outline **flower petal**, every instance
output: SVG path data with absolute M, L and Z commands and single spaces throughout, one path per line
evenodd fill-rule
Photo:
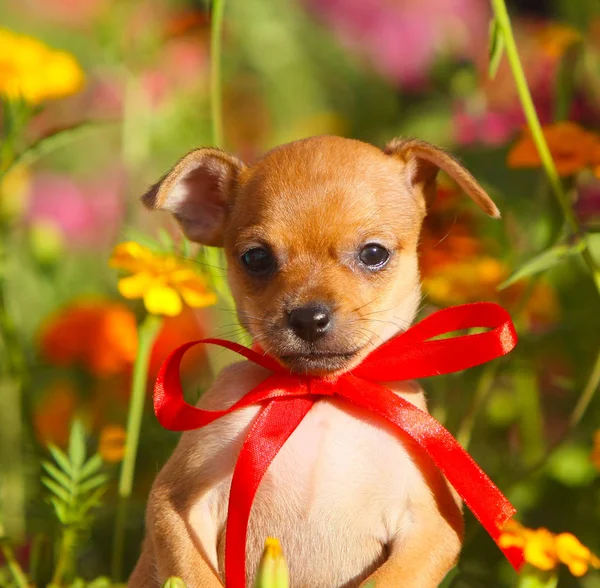
M 118 283 L 118 289 L 122 296 L 128 299 L 135 299 L 144 297 L 146 293 L 157 281 L 156 277 L 146 272 L 140 272 L 128 277 L 121 278 Z
M 558 563 L 558 559 L 555 546 L 554 537 L 547 529 L 539 529 L 533 532 L 526 542 L 524 550 L 524 556 L 526 561 L 535 567 L 542 570 L 552 570 Z
M 144 303 L 147 311 L 152 314 L 159 315 L 174 316 L 179 315 L 183 307 L 181 299 L 177 291 L 170 287 L 158 284 L 151 287 L 144 295 Z
M 592 555 L 589 549 L 582 544 L 575 536 L 569 533 L 562 533 L 557 535 L 555 541 L 557 554 L 560 561 L 566 564 L 573 575 L 578 577 L 584 575 L 587 571 L 590 560 Z
M 138 243 L 133 241 L 129 241 L 117 245 L 114 249 L 109 262 L 110 267 L 127 271 L 134 273 L 146 269 L 151 265 L 153 257 L 152 252 Z
M 188 269 L 181 269 L 174 272 L 170 275 L 170 281 L 174 287 L 178 290 L 187 305 L 193 308 L 199 308 L 209 306 L 216 303 L 217 299 L 217 295 L 208 289 L 203 278 L 193 271 Z

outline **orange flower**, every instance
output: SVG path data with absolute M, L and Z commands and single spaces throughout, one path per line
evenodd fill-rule
M 600 136 L 587 131 L 575 123 L 567 121 L 563 121 L 542 127 L 543 131 L 558 172 L 562 176 L 568 176 L 576 173 L 590 166 L 594 167 L 600 165 Z M 510 168 L 535 168 L 541 166 L 541 160 L 529 130 L 527 129 L 508 154 L 507 163 Z
M 76 390 L 69 381 L 59 381 L 54 383 L 47 389 L 38 405 L 34 407 L 33 418 L 34 430 L 39 442 L 43 444 L 52 443 L 63 446 L 67 444 L 69 436 L 70 424 L 73 418 L 77 402 Z
M 98 450 L 104 461 L 111 463 L 118 463 L 123 459 L 125 451 L 126 430 L 119 425 L 107 425 L 100 431 L 100 436 Z
M 425 291 L 434 302 L 442 304 L 456 304 L 483 299 L 495 298 L 497 294 L 496 290 L 498 285 L 508 276 L 508 270 L 502 262 L 492 257 L 486 256 L 480 256 L 467 260 L 460 260 L 445 265 L 423 277 L 423 286 Z
M 96 376 L 105 377 L 120 373 L 129 368 L 135 358 L 137 350 L 137 334 L 135 317 L 131 311 L 121 304 L 106 300 L 99 299 L 77 301 L 63 309 L 46 323 L 42 329 L 40 343 L 42 353 L 49 362 L 62 366 L 79 363 Z
M 526 528 L 515 521 L 509 521 L 505 527 L 498 541 L 500 548 L 516 548 L 522 550 L 525 561 L 536 568 L 547 571 L 556 568 L 561 562 L 567 565 L 571 573 L 575 576 L 582 576 L 588 571 L 589 565 L 596 568 L 600 567 L 600 560 L 572 534 L 566 533 L 555 535 L 543 527 L 535 530 Z
M 600 429 L 594 433 L 594 446 L 591 454 L 591 458 L 592 462 L 600 472 Z
M 582 40 L 582 35 L 574 28 L 558 23 L 547 23 L 540 28 L 535 34 L 535 38 L 544 54 L 553 59 L 561 57 L 569 47 Z

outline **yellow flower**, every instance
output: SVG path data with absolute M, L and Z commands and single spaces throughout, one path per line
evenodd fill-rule
M 60 98 L 76 93 L 82 88 L 84 81 L 84 74 L 78 63 L 71 54 L 61 51 L 54 50 L 34 38 L 14 33 L 6 29 L 0 28 L 0 94 L 10 100 L 22 99 L 33 104 L 37 104 L 46 100 Z
M 579 577 L 584 575 L 588 570 L 589 565 L 598 568 L 600 565 L 600 560 L 574 536 L 569 533 L 563 533 L 556 536 L 555 541 L 557 554 L 560 561 L 567 565 L 572 575 Z
M 522 550 L 525 561 L 536 568 L 546 571 L 556 568 L 561 562 L 567 565 L 572 575 L 579 577 L 584 575 L 590 566 L 597 568 L 600 567 L 600 560 L 571 533 L 563 533 L 556 535 L 544 528 L 535 530 L 526 528 L 515 521 L 510 521 L 505 527 L 499 539 L 499 545 L 503 548 L 516 548 Z
M 119 291 L 125 298 L 132 299 L 143 298 L 146 309 L 149 313 L 158 315 L 175 316 L 181 312 L 183 307 L 182 301 L 190 307 L 197 308 L 208 306 L 216 303 L 216 295 L 207 288 L 205 281 L 188 263 L 168 254 L 157 254 L 135 242 L 125 242 L 116 246 L 109 263 L 111 267 L 129 272 L 131 275 L 120 279 L 118 285 Z
M 126 431 L 120 425 L 106 425 L 101 431 L 100 436 L 98 450 L 104 461 L 111 463 L 118 463 L 124 458 L 125 449 Z

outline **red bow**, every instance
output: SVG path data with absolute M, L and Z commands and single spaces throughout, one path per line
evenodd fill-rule
M 509 315 L 502 307 L 492 303 L 472 303 L 439 311 L 377 348 L 358 366 L 333 381 L 292 373 L 272 358 L 234 343 L 218 339 L 206 339 L 185 344 L 173 351 L 162 366 L 155 386 L 154 405 L 156 415 L 163 428 L 179 431 L 200 428 L 234 411 L 259 403 L 264 404 L 244 442 L 233 473 L 227 519 L 225 565 L 227 588 L 243 588 L 245 584 L 245 551 L 248 521 L 253 500 L 263 476 L 280 449 L 319 397 L 334 395 L 364 409 L 395 426 L 401 435 L 408 435 L 426 451 L 491 536 L 497 542 L 503 525 L 517 512 L 513 506 L 446 429 L 432 417 L 378 383 L 416 379 L 463 370 L 489 361 L 510 352 L 516 344 L 517 337 Z M 230 349 L 273 373 L 226 411 L 205 411 L 189 405 L 184 401 L 179 375 L 180 362 L 185 352 L 197 343 L 209 343 Z M 490 328 L 488 332 L 435 340 L 430 339 L 459 330 L 479 327 Z M 523 564 L 522 554 L 514 550 L 502 550 L 516 570 Z

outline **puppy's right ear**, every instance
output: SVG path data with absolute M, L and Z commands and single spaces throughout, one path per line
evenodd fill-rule
M 234 188 L 239 174 L 246 166 L 236 158 L 220 150 L 212 148 L 205 148 L 192 151 L 180 160 L 177 165 L 140 198 L 147 208 L 155 210 L 164 210 L 172 213 L 181 226 L 184 233 L 190 240 L 211 246 L 223 246 L 223 230 L 231 193 Z

